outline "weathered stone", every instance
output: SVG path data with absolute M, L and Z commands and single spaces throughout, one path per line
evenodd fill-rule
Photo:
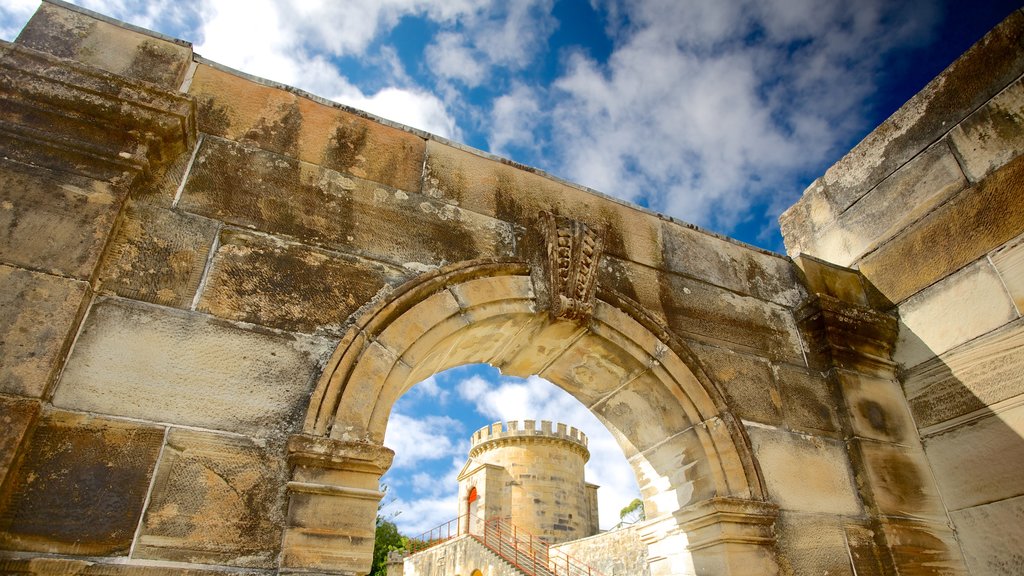
M 1018 320 L 998 330 L 993 331 L 917 366 L 903 376 L 903 385 L 912 413 L 923 435 L 929 434 L 972 414 L 987 412 L 989 407 L 1024 393 L 1024 384 L 1020 377 L 1024 370 L 1024 322 Z
M 44 414 L 29 441 L 22 460 L 5 486 L 7 493 L 0 503 L 0 548 L 8 549 L 93 556 L 123 555 L 127 553 L 136 529 L 165 431 L 160 427 L 56 411 Z
M 855 439 L 850 441 L 851 449 L 857 452 L 864 475 L 858 482 L 869 490 L 873 506 L 883 516 L 901 516 L 919 519 L 929 519 L 936 522 L 945 522 L 946 515 L 941 496 L 934 483 L 929 465 L 924 453 L 901 445 L 867 440 Z
M 748 427 L 747 432 L 760 462 L 768 492 L 781 509 L 788 511 L 859 515 L 861 508 L 845 448 L 842 443 L 834 440 L 757 427 Z
M 733 412 L 742 419 L 773 425 L 780 425 L 783 400 L 776 388 L 769 364 L 761 358 L 711 346 L 692 345 L 693 350 L 708 374 L 725 396 Z
M 782 411 L 787 427 L 794 431 L 820 435 L 837 436 L 840 431 L 835 400 L 836 396 L 831 384 L 824 374 L 814 370 L 783 364 L 775 367 L 774 371 L 780 393 Z
M 967 576 L 968 572 L 955 537 L 951 529 L 944 523 L 934 523 L 890 518 L 882 521 L 882 527 L 900 575 L 915 576 Z
M 431 140 L 427 144 L 427 155 L 424 194 L 475 212 L 529 229 L 533 228 L 540 212 L 545 211 L 571 218 L 603 232 L 606 253 L 649 265 L 657 265 L 661 262 L 660 237 L 661 223 L 638 209 L 554 179 L 525 167 Z
M 126 192 L 111 184 L 34 167 L 0 159 L 0 234 L 0 260 L 19 266 L 86 280 L 91 277 Z
M 931 147 L 889 176 L 845 211 L 835 216 L 833 223 L 827 224 L 812 237 L 800 239 L 800 252 L 814 255 L 843 266 L 852 266 L 863 256 L 884 243 L 966 186 L 967 182 L 947 144 L 943 141 Z
M 623 440 L 619 443 L 628 459 L 636 452 L 642 452 L 664 441 L 666 437 L 685 430 L 691 423 L 684 410 L 680 410 L 680 403 L 666 386 L 652 375 L 646 373 L 633 380 L 604 399 L 598 404 L 590 407 L 593 412 L 614 428 Z
M 130 564 L 118 563 L 118 559 L 112 559 L 109 564 L 92 560 L 80 560 L 40 557 L 28 559 L 0 559 L 0 573 L 39 576 L 223 576 L 224 571 L 217 568 L 210 569 L 154 566 L 146 564 Z M 240 576 L 262 576 L 266 572 L 261 570 L 241 570 L 235 569 L 230 574 Z
M 818 574 L 856 576 L 861 576 L 859 572 L 854 572 L 851 563 L 846 533 L 840 519 L 836 517 L 785 512 L 777 520 L 776 528 L 782 535 L 777 544 L 782 564 L 792 575 Z
M 1020 480 L 1024 475 L 1024 444 L 1021 440 L 1024 435 L 1024 407 L 1017 406 L 949 431 L 923 439 L 925 449 L 934 471 L 937 484 L 948 509 L 952 511 L 1024 494 Z
M 176 92 L 24 47 L 6 43 L 0 46 L 0 123 L 4 128 L 5 138 L 0 141 L 0 150 L 10 159 L 103 180 L 128 179 L 151 171 L 178 156 L 195 142 L 194 103 Z
M 793 318 L 788 310 L 767 302 L 725 291 L 700 282 L 672 274 L 664 274 L 661 278 L 661 305 L 668 319 L 668 325 L 678 333 L 699 335 L 746 347 L 759 355 L 772 359 L 802 359 L 797 331 Z
M 510 228 L 505 224 L 420 195 L 383 187 L 368 180 L 346 177 L 340 173 L 277 154 L 208 136 L 198 153 L 179 205 L 182 209 L 244 227 L 252 227 L 268 233 L 290 236 L 316 245 L 386 260 L 418 271 L 431 266 L 488 256 L 510 256 L 515 246 Z
M 55 5 L 43 3 L 18 36 L 16 43 L 62 58 L 75 60 L 122 76 L 155 84 L 170 90 L 178 89 L 192 60 L 191 44 L 120 23 L 111 22 L 99 16 L 71 5 Z
M 197 308 L 223 318 L 248 322 L 296 332 L 312 332 L 318 330 L 337 331 L 353 312 L 387 286 L 395 285 L 404 279 L 403 271 L 368 260 L 328 252 L 255 234 L 225 229 L 221 234 L 204 289 Z
M 151 496 L 134 554 L 139 558 L 262 568 L 275 568 L 281 539 L 285 507 L 286 470 L 281 457 L 283 446 L 264 447 L 250 440 L 205 432 L 172 429 L 168 435 L 156 475 Z
M 954 128 L 950 136 L 964 165 L 964 170 L 972 182 L 980 181 L 993 171 L 1024 152 L 1024 88 L 1024 81 L 1019 80 L 1009 86 L 985 105 L 968 117 Z
M 419 192 L 425 144 L 421 136 L 368 119 L 338 105 L 323 103 L 296 95 L 266 83 L 243 77 L 202 63 L 196 70 L 189 91 L 198 103 L 199 123 L 202 131 L 235 140 L 251 142 L 263 149 L 284 154 L 337 171 L 410 192 Z
M 641 496 L 644 500 L 646 513 L 653 518 L 679 510 L 691 504 L 705 500 L 715 494 L 713 469 L 721 463 L 710 461 L 701 444 L 700 434 L 695 426 L 673 436 L 645 452 L 631 457 L 629 461 L 636 473 Z
M 0 265 L 0 393 L 39 397 L 43 395 L 59 368 L 76 329 L 83 301 L 88 291 L 87 283 Z
M 832 264 L 808 255 L 803 254 L 795 257 L 793 261 L 802 273 L 802 280 L 811 294 L 826 295 L 847 303 L 864 306 L 872 306 L 872 300 L 869 289 L 862 275 L 857 271 Z
M 973 574 L 988 574 L 994 576 L 1013 576 L 1024 573 L 1024 554 L 1019 545 L 1024 538 L 1024 496 L 1009 499 L 952 512 L 950 516 L 956 526 L 958 539 L 963 549 L 967 564 Z
M 291 430 L 301 418 L 313 379 L 330 344 L 317 339 L 240 329 L 198 314 L 141 306 L 114 299 L 99 300 L 93 307 L 61 379 L 53 401 L 55 405 L 80 410 L 205 427 L 257 435 L 278 434 Z
M 988 260 L 984 258 L 909 299 L 899 306 L 900 331 L 894 359 L 907 368 L 915 366 L 972 339 L 985 334 L 1017 318 L 1017 313 L 997 273 Z M 950 322 L 949 318 L 956 318 L 956 322 Z
M 915 293 L 952 273 L 1020 234 L 1024 228 L 1024 156 L 1019 156 L 975 186 L 963 191 L 915 224 L 909 227 L 860 262 L 859 270 L 890 302 L 899 303 Z
M 700 279 L 731 291 L 791 307 L 800 303 L 806 296 L 800 284 L 794 281 L 794 270 L 791 262 L 772 253 L 755 249 L 692 227 L 665 220 L 662 224 L 662 247 L 661 262 L 664 269 L 686 276 Z
M 647 549 L 640 540 L 640 531 L 638 526 L 631 526 L 554 546 L 552 550 L 566 555 L 585 563 L 602 574 L 624 574 L 643 576 L 648 573 L 647 564 Z
M 899 385 L 895 380 L 879 378 L 843 370 L 838 372 L 839 383 L 846 406 L 846 411 L 850 418 L 851 430 L 855 436 L 887 442 L 911 445 L 916 439 L 915 425 L 907 406 L 907 402 Z
M 991 254 L 990 259 L 999 274 L 1001 280 L 1014 302 L 1018 315 L 1024 315 L 1024 235 L 1006 244 Z
M 557 383 L 586 406 L 591 408 L 606 398 L 612 393 L 637 378 L 646 370 L 647 366 L 636 359 L 620 348 L 612 345 L 603 338 L 587 333 L 580 337 L 552 362 L 545 366 L 543 373 L 545 378 Z M 624 406 L 623 410 L 631 410 Z
M 217 224 L 212 221 L 136 202 L 129 202 L 122 220 L 103 261 L 98 278 L 102 291 L 109 291 L 128 298 L 181 308 L 190 307 L 201 280 L 209 252 L 217 232 Z
M 40 402 L 36 400 L 6 396 L 0 396 L 0 426 L 5 432 L 0 438 L 0 486 L 2 486 L 26 434 L 37 418 L 40 412 Z
M 1024 54 L 1019 49 L 1024 33 L 1024 13 L 1016 10 L 863 140 L 841 160 L 829 169 L 820 181 L 822 187 L 811 195 L 822 195 L 835 209 L 835 213 L 841 213 L 877 184 L 911 159 L 927 146 L 936 141 L 952 127 L 1019 77 L 1024 70 Z M 795 207 L 815 202 L 806 195 Z

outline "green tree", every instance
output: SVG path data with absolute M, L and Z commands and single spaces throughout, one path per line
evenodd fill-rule
M 631 524 L 645 519 L 645 512 L 642 500 L 635 498 L 632 502 L 620 510 L 620 519 L 622 524 Z
M 389 552 L 405 548 L 406 544 L 406 538 L 401 536 L 396 525 L 392 522 L 378 515 L 376 526 L 372 568 L 367 576 L 385 576 L 387 571 L 387 557 Z

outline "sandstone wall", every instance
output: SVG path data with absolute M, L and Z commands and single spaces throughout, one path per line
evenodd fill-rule
M 976 470 L 943 465 L 978 438 L 1015 451 L 1012 419 L 973 418 L 970 425 L 945 426 L 975 411 L 949 374 L 972 374 L 984 406 L 1009 406 L 1018 394 L 1011 309 L 994 305 L 969 316 L 950 334 L 923 328 L 933 309 L 968 303 L 955 295 L 962 286 L 994 287 L 996 279 L 1016 291 L 1013 196 L 1016 161 L 985 160 L 963 173 L 978 180 L 899 234 L 930 239 L 948 211 L 975 216 L 998 205 L 993 246 L 949 251 L 951 271 L 916 288 L 861 267 L 864 276 L 810 259 L 792 261 L 605 197 L 522 166 L 217 66 L 192 54 L 190 46 L 47 0 L 14 44 L 0 44 L 0 420 L 10 432 L 0 437 L 0 572 L 145 574 L 311 570 L 356 572 L 369 561 L 379 473 L 391 462 L 385 450 L 354 458 L 304 436 L 312 392 L 358 312 L 389 303 L 400 287 L 453 263 L 473 260 L 530 262 L 539 211 L 553 212 L 601 231 L 605 248 L 596 273 L 602 326 L 627 326 L 624 309 L 639 310 L 647 331 L 623 334 L 559 322 L 530 353 L 610 425 L 636 469 L 651 522 L 643 528 L 653 574 L 767 572 L 790 574 L 958 573 L 959 552 L 941 504 L 949 505 L 972 563 L 997 556 L 966 534 L 984 535 L 985 518 L 1019 517 L 1013 457 L 979 461 L 1000 463 L 984 502 L 958 498 L 944 482 L 963 488 Z M 407 322 L 442 315 L 501 333 L 465 310 L 495 289 L 518 290 L 535 302 L 532 284 L 499 283 L 422 295 L 437 307 Z M 950 371 L 927 372 L 934 361 L 906 336 L 897 353 L 909 370 L 903 381 L 929 454 L 926 458 L 889 358 L 897 324 L 876 311 L 886 299 L 901 306 L 901 317 Z M 659 379 L 671 368 L 709 391 L 700 406 Z M 1000 118 L 1016 92 L 970 87 L 954 95 L 981 93 L 992 118 Z M 720 460 L 708 446 L 724 435 L 756 456 Z M 982 77 L 1020 76 L 1001 72 L 1021 59 L 995 56 Z M 324 527 L 350 545 L 343 549 L 316 548 Z M 970 116 L 940 142 L 970 137 Z M 1004 358 L 1008 377 L 990 374 L 991 357 Z M 318 504 L 344 491 L 353 503 L 324 507 Z M 696 567 L 675 562 L 690 546 Z M 643 341 L 646 365 L 629 355 Z M 795 211 L 822 201 L 812 192 Z M 928 463 L 940 472 L 940 500 Z M 940 154 L 932 171 L 953 166 Z M 938 252 L 922 250 L 922 266 L 933 260 Z M 684 356 L 666 354 L 671 340 Z M 937 108 L 957 108 L 949 95 Z M 690 420 L 701 409 L 715 417 Z
M 465 536 L 405 558 L 402 576 L 471 576 L 476 569 L 486 576 L 522 576 L 522 572 L 471 537 Z
M 605 576 L 645 576 L 650 573 L 647 563 L 647 547 L 641 539 L 639 527 L 636 525 L 553 546 L 552 550 L 571 557 L 579 559 Z
M 805 254 L 860 271 L 876 298 L 899 319 L 899 341 L 894 353 L 916 433 L 922 439 L 929 468 L 953 525 L 972 574 L 1016 574 L 1024 570 L 1020 544 L 1024 539 L 1024 348 L 1024 159 L 1024 14 L 1017 10 L 807 189 L 802 199 L 780 218 L 789 254 Z

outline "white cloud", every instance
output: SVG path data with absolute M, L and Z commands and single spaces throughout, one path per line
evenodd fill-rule
M 6 0 L 0 6 L 0 39 L 8 41 L 13 41 L 40 4 L 39 0 Z
M 419 418 L 414 418 L 398 412 L 392 412 L 385 435 L 384 445 L 395 451 L 395 457 L 392 465 L 393 469 L 413 468 L 422 461 L 464 456 L 468 448 L 468 444 L 452 439 L 453 434 L 456 438 L 465 435 L 462 424 L 453 418 L 442 416 L 430 416 Z
M 543 108 L 552 134 L 550 170 L 601 191 L 654 208 L 689 221 L 727 231 L 749 216 L 754 204 L 767 205 L 776 213 L 801 193 L 799 175 L 827 163 L 850 145 L 849 138 L 863 129 L 864 106 L 887 51 L 925 40 L 936 20 L 937 8 L 923 0 L 905 3 L 792 0 L 718 2 L 707 0 L 613 0 L 599 4 L 613 14 L 616 48 L 607 63 L 597 63 L 580 52 L 570 57 L 564 74 L 553 84 Z M 494 130 L 503 148 L 536 143 L 536 133 Z
M 536 141 L 533 135 L 542 116 L 537 91 L 523 84 L 517 84 L 510 92 L 497 98 L 493 103 L 489 130 L 488 145 L 491 153 L 508 155 L 506 148 L 509 144 L 515 143 L 521 146 Z M 536 153 L 540 153 L 536 146 L 530 146 Z

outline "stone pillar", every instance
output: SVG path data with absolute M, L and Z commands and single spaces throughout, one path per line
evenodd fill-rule
M 354 576 L 366 574 L 371 569 L 377 508 L 383 494 L 379 489 L 379 480 L 391 464 L 395 452 L 381 445 L 364 442 L 350 442 L 306 435 L 294 435 L 288 441 L 288 457 L 292 479 L 288 484 L 289 506 L 280 562 L 282 573 L 327 574 Z
M 860 273 L 803 256 L 796 259 L 797 265 L 804 271 L 808 287 L 813 296 L 795 315 L 809 345 L 808 363 L 826 372 L 845 403 L 843 424 L 847 447 L 857 480 L 857 485 L 874 533 L 876 547 L 889 550 L 877 559 L 887 573 L 966 574 L 966 568 L 900 384 L 892 354 L 898 335 L 898 321 L 894 316 L 877 310 L 885 306 Z
M 728 498 L 713 498 L 646 522 L 640 528 L 640 538 L 648 547 L 648 564 L 651 576 L 685 576 L 701 574 L 732 576 L 753 574 L 773 576 L 778 573 L 773 525 L 779 510 L 774 505 L 762 502 Z

